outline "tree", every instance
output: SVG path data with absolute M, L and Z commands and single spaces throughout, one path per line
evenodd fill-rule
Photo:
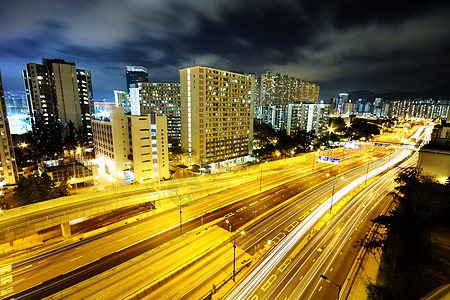
M 69 186 L 66 180 L 57 187 L 56 188 L 53 182 L 48 175 L 44 173 L 42 176 L 35 176 L 21 177 L 17 185 L 14 189 L 13 197 L 17 204 L 21 206 L 39 202 L 59 197 L 64 196 L 70 195 L 69 190 Z
M 348 129 L 348 133 L 353 134 L 360 137 L 369 138 L 373 135 L 379 135 L 380 133 L 380 129 L 378 125 L 368 123 L 367 120 L 360 118 L 355 118 L 351 125 Z
M 379 285 L 370 283 L 366 286 L 367 296 L 367 300 L 392 300 L 394 299 L 392 291 L 390 288 L 382 285 Z
M 333 132 L 344 132 L 346 129 L 346 124 L 343 118 L 341 117 L 338 117 L 334 118 L 330 118 L 330 127 L 333 128 Z

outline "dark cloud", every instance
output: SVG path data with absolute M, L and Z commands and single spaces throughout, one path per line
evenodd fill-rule
M 0 66 L 6 89 L 22 89 L 21 71 L 27 62 L 40 62 L 42 57 L 61 58 L 75 62 L 79 68 L 92 69 L 95 99 L 113 99 L 112 89 L 125 89 L 125 65 L 143 65 L 148 67 L 151 81 L 178 81 L 178 69 L 195 63 L 240 71 L 261 72 L 270 70 L 320 83 L 322 92 L 320 97 L 331 97 L 339 91 L 362 89 L 381 91 L 393 89 L 413 90 L 438 86 L 450 78 L 450 60 L 448 55 L 450 47 L 450 6 L 448 1 L 379 1 L 375 2 L 343 1 L 197 0 L 193 1 L 173 0 L 93 0 L 89 1 L 18 0 L 3 3 L 0 21 Z

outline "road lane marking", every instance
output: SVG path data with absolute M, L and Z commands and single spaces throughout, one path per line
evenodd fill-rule
M 301 221 L 303 221 L 309 214 L 309 212 L 306 212 L 306 213 L 302 215 L 299 219 Z
M 310 211 L 314 211 L 320 204 L 316 204 L 313 208 L 310 209 Z
M 281 232 L 278 234 L 272 239 L 272 241 L 274 244 L 275 245 L 276 245 L 287 235 L 282 232 Z M 281 237 L 277 237 L 279 236 L 281 235 Z
M 240 212 L 248 208 L 245 206 L 244 207 L 237 209 L 236 212 Z
M 298 221 L 295 221 L 292 223 L 287 227 L 284 229 L 288 232 L 291 232 L 299 223 Z
M 121 239 L 117 242 L 125 241 L 124 240 L 128 239 L 128 235 L 127 237 Z
M 289 258 L 288 257 L 278 269 L 281 272 L 283 272 L 287 266 L 291 263 L 291 259 Z
M 74 261 L 83 257 L 84 256 L 79 256 L 77 257 L 70 260 L 73 261 Z
M 1 291 L 0 296 L 3 296 L 14 292 L 14 288 L 13 287 L 9 287 L 9 288 L 2 290 Z
M 1 282 L 0 286 L 5 286 L 3 285 L 9 284 L 13 282 L 13 275 L 12 274 L 10 275 L 5 276 L 1 277 L 0 278 L 0 282 Z
M 250 206 L 254 205 L 258 203 L 258 201 L 256 201 L 250 204 L 248 205 Z M 257 297 L 256 294 L 255 296 Z
M 274 273 L 266 282 L 261 289 L 264 291 L 266 291 L 273 282 L 277 277 Z
M 261 199 L 262 200 L 264 200 L 270 197 L 270 195 L 267 196 Z
M 10 264 L 2 266 L 0 268 L 0 275 L 7 273 L 12 271 L 12 265 Z
M 230 212 L 232 213 L 229 213 L 225 215 L 224 216 L 225 219 L 227 219 L 235 214 L 233 213 L 235 212 Z

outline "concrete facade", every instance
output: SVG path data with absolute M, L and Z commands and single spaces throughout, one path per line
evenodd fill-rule
M 158 116 L 154 113 L 149 115 L 135 116 L 125 115 L 123 108 L 117 108 L 113 107 L 111 111 L 110 117 L 98 120 L 93 120 L 94 145 L 97 161 L 101 167 L 115 178 L 122 180 L 130 176 L 128 179 L 142 182 L 148 180 L 161 180 L 170 178 L 169 167 L 167 132 L 167 120 L 165 116 Z
M 15 160 L 14 147 L 11 136 L 10 132 L 9 123 L 7 116 L 6 105 L 1 75 L 0 72 L 0 185 L 15 185 L 18 181 L 18 175 L 17 166 Z
M 142 115 L 151 113 L 155 113 L 160 116 L 167 116 L 167 123 L 168 137 L 172 139 L 180 141 L 181 139 L 181 115 L 180 92 L 180 83 L 159 83 L 149 82 L 147 83 L 139 83 L 135 84 L 130 87 L 130 110 L 132 115 Z
M 36 131 L 36 123 L 41 117 L 44 123 L 48 124 L 49 120 L 60 123 L 64 125 L 70 122 L 74 123 L 76 129 L 83 127 L 89 137 L 89 141 L 92 141 L 91 120 L 94 114 L 94 107 L 91 74 L 89 70 L 80 69 L 76 69 L 75 63 L 57 59 L 44 59 L 42 64 L 28 63 L 23 73 L 27 99 L 30 114 L 31 124 Z
M 252 153 L 253 125 L 254 81 L 253 76 L 200 66 L 188 67 L 180 70 L 181 98 L 181 142 L 183 149 L 188 152 L 188 165 L 209 166 L 207 165 L 225 164 L 230 161 L 240 160 Z

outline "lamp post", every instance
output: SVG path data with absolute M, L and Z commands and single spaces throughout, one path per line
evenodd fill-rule
M 341 286 L 334 282 L 330 280 L 325 276 L 324 275 L 320 275 L 321 278 L 328 282 L 332 283 L 338 287 L 338 294 L 337 299 L 339 300 L 341 290 Z
M 233 281 L 235 281 L 235 271 L 236 253 L 236 230 L 232 224 L 229 220 L 226 220 L 226 223 L 230 225 L 234 233 L 234 239 L 233 246 L 234 250 L 233 263 Z M 241 233 L 242 234 L 244 234 L 243 230 Z
M 336 176 L 335 174 L 333 181 L 332 194 L 330 206 L 330 215 L 332 211 L 333 200 L 334 196 L 335 184 Z
M 175 192 L 176 196 L 177 195 L 179 199 L 179 204 L 180 220 L 180 235 L 182 235 L 182 217 L 181 202 L 181 198 L 178 194 L 178 193 Z
M 365 184 L 367 183 L 368 172 L 371 161 L 371 159 L 369 156 L 368 160 L 369 158 L 369 162 L 368 162 L 366 171 Z
M 262 189 L 262 163 L 263 163 L 261 159 L 260 160 L 260 192 Z

